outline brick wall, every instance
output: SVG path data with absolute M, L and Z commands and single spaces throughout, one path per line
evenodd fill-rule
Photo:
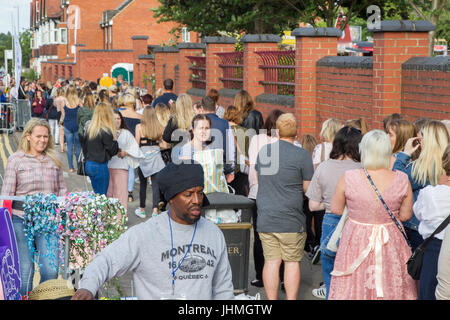
M 177 40 L 168 32 L 178 24 L 171 22 L 157 23 L 155 18 L 153 17 L 154 13 L 149 9 L 160 6 L 160 2 L 157 0 L 135 0 L 124 10 L 113 18 L 113 25 L 112 29 L 113 41 L 113 49 L 128 49 L 132 47 L 132 43 L 130 35 L 145 35 L 149 37 L 149 43 L 155 44 L 159 45 L 163 43 L 168 44 L 170 39 L 173 41 Z M 191 39 L 195 39 L 193 35 Z
M 401 112 L 408 120 L 414 120 L 420 117 L 425 117 L 439 120 L 450 119 L 450 57 L 439 56 L 433 58 L 427 57 L 411 58 L 402 64 L 401 108 Z
M 360 57 L 354 56 L 344 57 L 340 56 L 332 57 L 326 57 L 320 59 L 317 63 L 316 104 L 317 113 L 316 122 L 316 134 L 319 134 L 323 121 L 333 117 L 341 120 L 354 119 L 364 117 L 367 121 L 368 126 L 371 127 L 372 104 L 373 103 L 372 94 L 373 73 L 372 66 L 372 57 Z

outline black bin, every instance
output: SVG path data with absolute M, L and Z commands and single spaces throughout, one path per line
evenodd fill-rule
M 214 192 L 207 195 L 210 205 L 201 209 L 203 216 L 207 209 L 228 209 L 241 210 L 241 223 L 220 223 L 216 225 L 223 231 L 227 247 L 228 256 L 232 271 L 232 278 L 235 294 L 248 293 L 249 256 L 250 246 L 250 234 L 252 226 L 251 220 L 252 216 L 252 209 L 254 202 L 246 197 L 238 195 L 223 193 Z

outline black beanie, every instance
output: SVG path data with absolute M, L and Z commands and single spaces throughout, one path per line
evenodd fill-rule
M 193 187 L 204 187 L 204 176 L 203 167 L 197 162 L 194 161 L 188 165 L 187 163 L 175 164 L 171 162 L 167 164 L 167 166 L 158 173 L 156 178 L 161 192 L 167 202 L 179 193 L 184 191 Z M 205 194 L 204 196 L 202 206 L 208 206 L 209 202 Z

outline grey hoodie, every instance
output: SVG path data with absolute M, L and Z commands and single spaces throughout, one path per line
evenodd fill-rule
M 166 298 L 172 294 L 172 265 L 176 269 L 185 255 L 193 237 L 194 225 L 183 225 L 171 220 L 173 239 L 173 251 L 171 243 L 171 235 L 167 211 L 159 215 L 130 228 L 115 241 L 100 252 L 86 268 L 80 283 L 80 288 L 88 289 L 94 296 L 104 282 L 116 276 L 121 276 L 128 272 L 133 272 L 133 279 L 138 299 L 157 299 Z M 189 252 L 175 274 L 175 297 L 184 296 L 188 300 L 234 299 L 231 269 L 228 258 L 226 244 L 222 231 L 213 223 L 202 217 L 197 223 L 197 229 Z

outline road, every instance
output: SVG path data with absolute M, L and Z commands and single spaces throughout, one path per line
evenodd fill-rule
M 305 256 L 301 263 L 301 283 L 298 298 L 300 300 L 318 300 L 311 293 L 312 289 L 317 288 L 322 279 L 321 267 L 320 264 L 316 265 L 312 265 L 310 260 Z M 6 167 L 7 158 L 17 150 L 21 136 L 21 132 L 16 132 L 13 134 L 8 135 L 4 133 L 0 133 L 0 172 L 2 178 Z M 58 155 L 63 165 L 65 181 L 69 192 L 92 190 L 91 184 L 86 178 L 75 173 L 69 173 L 66 154 L 58 151 Z M 251 232 L 249 261 L 249 282 L 247 294 L 253 296 L 259 293 L 262 300 L 266 300 L 266 296 L 263 288 L 258 288 L 250 285 L 250 281 L 255 278 L 255 274 L 253 256 L 253 229 Z M 134 214 L 135 209 L 139 206 L 139 201 L 138 197 L 139 191 L 139 183 L 135 182 L 134 191 L 135 198 L 133 202 L 128 203 L 128 227 L 130 227 L 143 222 L 151 218 L 141 219 Z M 133 296 L 134 292 L 131 274 L 126 274 L 118 279 L 118 281 L 122 296 Z M 117 292 L 113 285 L 100 291 L 99 296 L 107 297 L 116 296 Z M 147 208 L 149 208 L 152 202 L 152 196 L 151 185 L 147 190 Z M 284 291 L 280 290 L 279 299 L 285 299 Z M 1 178 L 0 183 L 3 183 Z

